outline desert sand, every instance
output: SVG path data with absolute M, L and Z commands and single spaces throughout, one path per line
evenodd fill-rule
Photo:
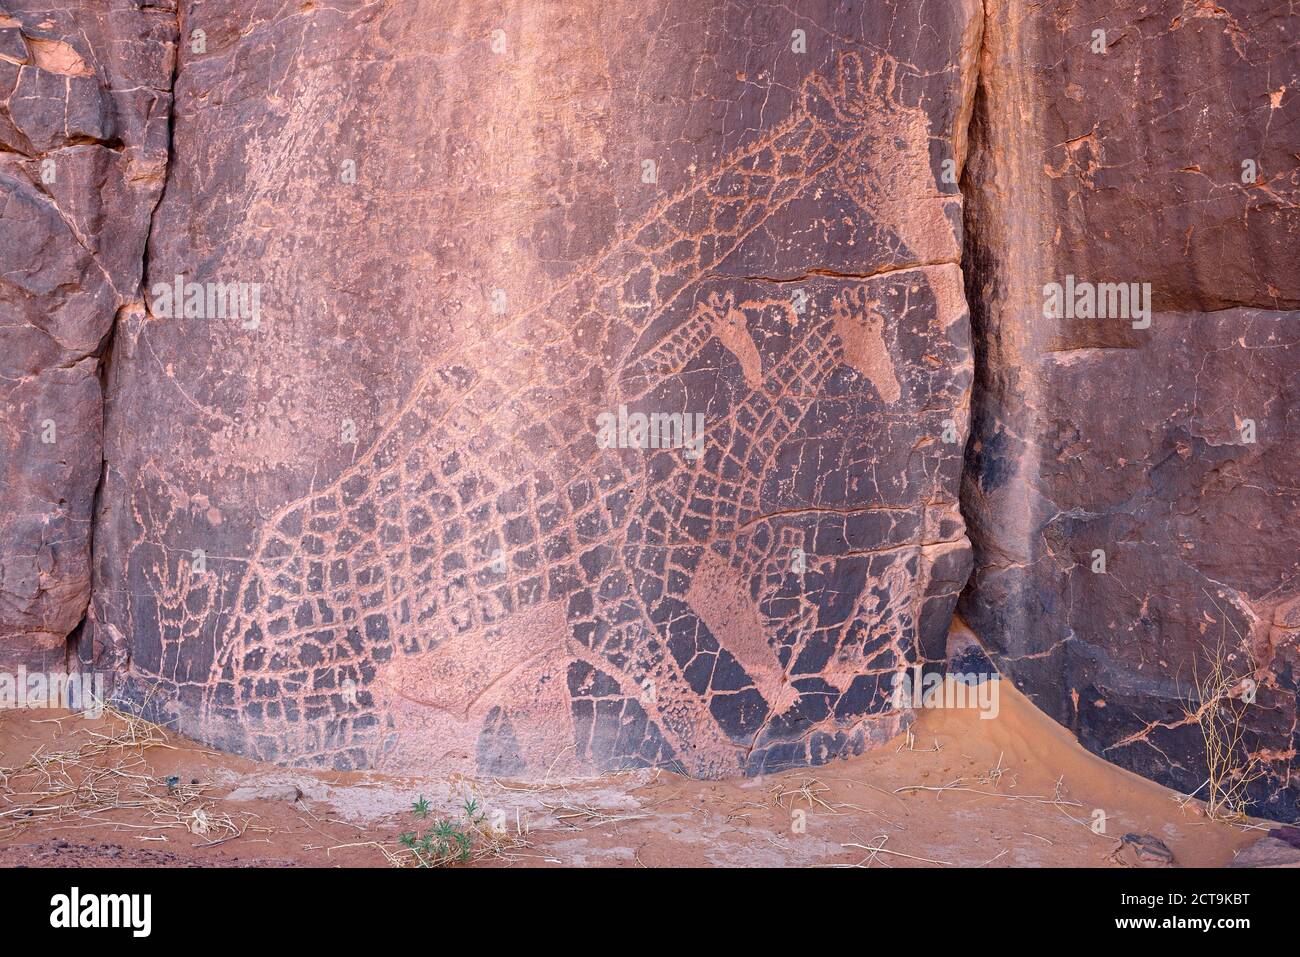
M 367 772 L 327 772 L 280 768 L 224 754 L 143 723 L 108 714 L 94 721 L 66 711 L 0 711 L 0 866 L 385 866 L 414 863 L 399 838 L 442 818 L 459 819 L 464 801 L 473 800 L 486 830 L 504 825 L 504 832 L 476 842 L 470 866 L 591 866 L 1000 867 L 1019 866 L 1124 867 L 1135 860 L 1116 851 L 1125 833 L 1152 835 L 1172 850 L 1175 866 L 1224 866 L 1263 834 L 1263 822 L 1224 823 L 1207 819 L 1201 804 L 1098 759 L 1004 682 L 999 714 L 986 720 L 973 709 L 923 710 L 909 732 L 858 757 L 785 773 L 726 781 L 695 780 L 659 770 L 623 772 L 589 780 L 523 784 L 502 780 L 424 779 Z M 411 808 L 422 797 L 431 804 L 430 818 L 419 819 Z

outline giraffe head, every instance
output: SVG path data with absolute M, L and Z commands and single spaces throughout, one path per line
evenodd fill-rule
M 742 307 L 736 304 L 734 292 L 729 290 L 721 293 L 712 291 L 703 302 L 697 304 L 695 318 L 706 322 L 714 334 L 746 329 L 746 318 Z
M 814 130 L 842 150 L 834 172 L 840 189 L 871 216 L 880 228 L 894 233 L 909 259 L 935 261 L 953 255 L 955 238 L 948 205 L 956 199 L 939 191 L 929 149 L 930 120 L 924 107 L 905 104 L 899 79 L 908 66 L 882 52 L 867 64 L 856 52 L 840 56 L 833 76 L 811 76 L 804 81 L 801 104 Z
M 804 111 L 814 123 L 847 129 L 850 136 L 861 132 L 875 120 L 898 110 L 898 61 L 884 54 L 880 55 L 869 69 L 858 53 L 846 53 L 839 56 L 834 77 L 812 74 L 804 82 L 800 97 Z
M 737 304 L 733 292 L 727 291 L 723 293 L 712 292 L 705 301 L 698 304 L 693 317 L 697 322 L 702 323 L 708 337 L 716 337 L 736 358 L 740 365 L 746 384 L 751 388 L 757 388 L 762 379 L 762 361 L 749 329 L 746 307 L 755 305 L 749 302 Z

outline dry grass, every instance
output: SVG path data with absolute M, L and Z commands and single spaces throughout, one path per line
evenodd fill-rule
M 896 754 L 905 750 L 922 753 L 939 752 L 941 748 L 937 737 L 934 738 L 933 745 L 929 748 L 917 748 L 915 735 L 912 729 L 908 728 L 906 732 L 905 737 L 896 750 Z
M 980 785 L 997 790 L 1001 783 L 1002 777 L 1010 770 L 1003 765 L 1003 759 L 1005 756 L 1005 752 L 1000 752 L 997 764 L 993 767 L 979 775 L 976 780 Z
M 495 780 L 489 790 L 534 796 L 541 821 L 535 823 L 527 810 L 516 806 L 513 819 L 494 819 L 480 802 L 476 787 L 466 788 L 460 809 L 440 817 L 433 817 L 431 807 L 422 797 L 413 806 L 413 829 L 394 842 L 366 841 L 337 845 L 328 849 L 328 853 L 348 848 L 369 847 L 376 849 L 394 867 L 437 868 L 464 865 L 500 863 L 510 864 L 530 860 L 555 860 L 533 852 L 530 836 L 534 830 L 582 830 L 648 818 L 648 814 L 600 807 L 573 794 L 568 785 L 561 783 L 522 784 Z
M 336 851 L 354 848 L 374 848 L 392 867 L 444 867 L 492 862 L 514 863 L 526 858 L 521 852 L 531 847 L 528 838 L 530 827 L 526 817 L 516 814 L 513 834 L 508 823 L 497 828 L 485 816 L 462 807 L 462 817 L 435 819 L 417 816 L 417 830 L 396 841 L 367 840 L 340 844 L 325 848 L 328 857 Z M 444 827 L 443 840 L 434 838 L 424 844 L 420 839 Z M 453 839 L 453 832 L 462 835 L 466 840 L 462 847 Z M 344 822 L 336 822 L 364 831 L 363 826 Z
M 105 706 L 105 732 L 84 727 L 68 733 L 85 739 L 79 746 L 65 750 L 38 749 L 25 763 L 14 767 L 0 767 L 0 837 L 34 825 L 53 823 L 68 827 L 102 825 L 140 832 L 141 839 L 159 839 L 156 832 L 176 830 L 211 839 L 197 846 L 214 846 L 244 834 L 251 826 L 247 819 L 240 826 L 203 796 L 207 785 L 157 779 L 145 756 L 152 749 L 171 748 L 164 728 L 143 719 Z M 79 717 L 51 719 L 61 724 Z
M 963 792 L 1009 800 L 1061 807 L 1082 807 L 1081 802 L 1068 800 L 1063 797 L 1059 783 L 1055 794 L 1051 797 L 1032 795 L 1019 795 L 986 790 L 966 786 L 966 778 L 958 778 L 948 784 L 939 786 L 911 785 L 896 789 L 894 794 L 900 794 L 924 791 L 937 793 L 950 792 Z
M 793 809 L 799 801 L 805 802 L 809 810 L 823 810 L 833 814 L 837 813 L 843 805 L 831 805 L 820 796 L 831 792 L 831 788 L 815 778 L 802 780 L 797 787 L 790 787 L 785 783 L 776 784 L 771 790 L 772 803 L 783 808 Z
M 1229 665 L 1229 656 L 1222 638 L 1215 649 L 1207 655 L 1209 666 L 1194 673 L 1192 692 L 1185 703 L 1186 719 L 1197 724 L 1203 742 L 1208 778 L 1191 797 L 1205 789 L 1206 814 L 1210 819 L 1230 823 L 1247 822 L 1249 807 L 1254 803 L 1248 793 L 1251 784 L 1265 775 L 1266 770 L 1256 755 L 1251 753 L 1244 738 L 1244 714 L 1249 704 L 1239 697 L 1245 681 L 1254 672 L 1253 661 L 1245 674 L 1234 674 Z
M 388 855 L 393 866 L 422 868 L 497 862 L 513 863 L 523 859 L 520 852 L 530 847 L 527 837 L 530 828 L 527 820 L 517 816 L 513 834 L 507 821 L 492 821 L 481 809 L 475 797 L 466 798 L 458 816 L 442 818 L 400 839 L 401 848 Z
M 567 782 L 549 782 L 550 771 L 541 783 L 521 783 L 493 779 L 492 784 L 501 791 L 531 795 L 536 798 L 538 810 L 546 812 L 556 825 L 568 829 L 584 829 L 646 818 L 650 815 L 616 808 L 603 808 L 574 794 Z M 652 770 L 629 770 L 609 772 L 605 778 L 615 781 L 626 781 L 629 788 L 636 782 L 653 783 L 659 780 L 662 770 L 657 768 Z M 648 810 L 652 805 L 643 808 Z
M 888 868 L 888 863 L 879 857 L 883 854 L 913 861 L 941 866 L 956 866 L 951 862 L 912 855 L 886 848 L 890 836 L 880 833 L 865 843 L 853 842 L 840 844 L 842 848 L 861 850 L 869 853 L 856 863 L 834 865 L 843 868 L 869 868 L 877 863 Z
M 541 806 L 550 813 L 561 826 L 576 829 L 583 829 L 627 821 L 639 820 L 649 816 L 644 814 L 612 812 L 584 803 L 577 802 L 573 803 L 542 802 Z
M 481 864 L 494 861 L 512 864 L 521 859 L 519 852 L 528 848 L 529 844 L 524 835 L 495 830 L 481 823 L 469 827 L 466 832 L 472 840 L 464 852 L 452 847 L 433 851 L 426 849 L 372 841 L 343 844 L 328 849 L 327 854 L 344 848 L 375 847 L 391 866 L 402 868 L 448 867 L 459 865 Z

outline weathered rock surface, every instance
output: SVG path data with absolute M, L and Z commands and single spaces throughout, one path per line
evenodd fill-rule
M 1300 867 L 1300 829 L 1291 827 L 1273 829 L 1253 844 L 1238 852 L 1230 866 L 1241 868 L 1277 867 Z
M 99 367 L 117 314 L 137 299 L 150 214 L 162 188 L 165 169 L 175 15 L 162 4 L 142 5 L 125 0 L 56 4 L 34 0 L 7 0 L 0 12 L 0 346 L 0 399 L 6 411 L 0 428 L 0 668 L 63 669 L 68 637 L 83 619 L 90 596 L 92 504 L 101 469 L 102 398 Z
M 1300 201 L 1297 21 L 1285 5 L 1184 0 L 1045 8 L 1011 0 L 913 6 L 702 2 L 534 4 L 111 0 L 56 9 L 22 0 L 0 17 L 0 302 L 5 415 L 0 443 L 0 666 L 58 667 L 76 636 L 81 656 L 116 674 L 119 699 L 223 748 L 287 763 L 479 771 L 510 776 L 658 764 L 710 776 L 824 761 L 883 739 L 907 720 L 888 695 L 896 668 L 951 657 L 958 672 L 1000 669 L 1098 755 L 1191 793 L 1208 778 L 1200 715 L 1240 720 L 1257 813 L 1295 818 L 1299 615 Z M 1132 302 L 1102 288 L 1107 314 L 1075 310 L 1075 288 L 1136 282 Z M 643 447 L 637 416 L 662 416 L 664 446 Z M 1046 309 L 1051 283 L 1071 292 L 1070 308 Z M 1218 663 L 1222 696 L 1194 701 Z M 959 592 L 965 628 L 948 630 Z
M 428 769 L 445 763 L 498 775 L 658 764 L 711 776 L 826 760 L 894 734 L 906 714 L 889 703 L 890 675 L 903 661 L 942 657 L 948 622 L 971 561 L 957 505 L 972 367 L 960 263 L 961 203 L 953 177 L 963 160 L 981 17 L 971 2 L 908 8 L 676 2 L 655 9 L 628 2 L 571 5 L 182 3 L 172 160 L 148 249 L 149 310 L 123 316 L 114 341 L 92 618 L 99 657 L 125 675 L 118 692 L 207 742 L 276 761 Z M 702 416 L 702 448 L 606 447 L 599 426 L 620 413 Z M 170 308 L 168 287 L 245 283 L 244 309 Z
M 1300 30 L 1287 5 L 1248 0 L 1226 9 L 1206 2 L 1078 3 L 1048 15 L 1032 5 L 989 0 L 970 162 L 963 183 L 971 232 L 967 274 L 979 360 L 964 498 L 977 564 L 960 609 L 1005 673 L 1094 752 L 1149 777 L 1192 793 L 1207 781 L 1206 743 L 1187 706 L 1205 713 L 1195 692 L 1219 658 L 1227 674 L 1220 714 L 1241 716 L 1245 747 L 1268 773 L 1250 788 L 1259 814 L 1296 817 L 1297 628 L 1300 624 L 1300 449 L 1295 441 L 1300 420 L 1300 174 L 1297 170 Z M 1150 283 L 1152 316 L 1124 318 L 1044 318 L 1044 286 L 1075 282 Z M 1093 30 L 1105 30 L 1105 53 L 1092 52 Z

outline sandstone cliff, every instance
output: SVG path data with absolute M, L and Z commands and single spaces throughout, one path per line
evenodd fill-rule
M 657 764 L 709 777 L 823 762 L 890 738 L 910 717 L 890 690 L 900 667 L 944 664 L 956 604 L 996 667 L 1105 758 L 1190 792 L 1204 781 L 1204 748 L 1186 694 L 1211 659 L 1225 659 L 1251 752 L 1268 771 L 1251 786 L 1261 809 L 1295 816 L 1297 503 L 1297 26 L 1282 6 L 1195 3 L 1032 5 L 1016 0 L 878 4 L 660 3 L 253 2 L 112 0 L 51 14 L 40 2 L 10 2 L 0 25 L 0 102 L 6 415 L 0 586 L 0 664 L 52 668 L 75 660 L 113 673 L 117 698 L 219 747 L 287 763 L 532 775 Z M 1109 311 L 1074 307 L 1087 283 L 1101 289 Z
M 967 283 L 980 359 L 962 500 L 976 550 L 976 568 L 960 609 L 1004 673 L 1101 756 L 1189 793 L 1206 782 L 1205 741 L 1187 706 L 1218 658 L 1234 681 L 1224 683 L 1244 717 L 1244 747 L 1268 767 L 1252 788 L 1258 810 L 1289 819 L 1297 814 L 1297 601 L 1300 594 L 1300 453 L 1295 441 L 1300 420 L 1300 170 L 1298 24 L 1286 8 L 1263 2 L 1234 3 L 1232 13 L 1208 3 L 1138 5 L 1075 4 L 1047 15 L 1035 6 L 989 0 L 965 193 L 968 203 Z M 1043 286 L 1076 282 L 1150 285 L 1147 315 L 1045 318 Z M 1100 54 L 1091 40 L 1104 30 Z

